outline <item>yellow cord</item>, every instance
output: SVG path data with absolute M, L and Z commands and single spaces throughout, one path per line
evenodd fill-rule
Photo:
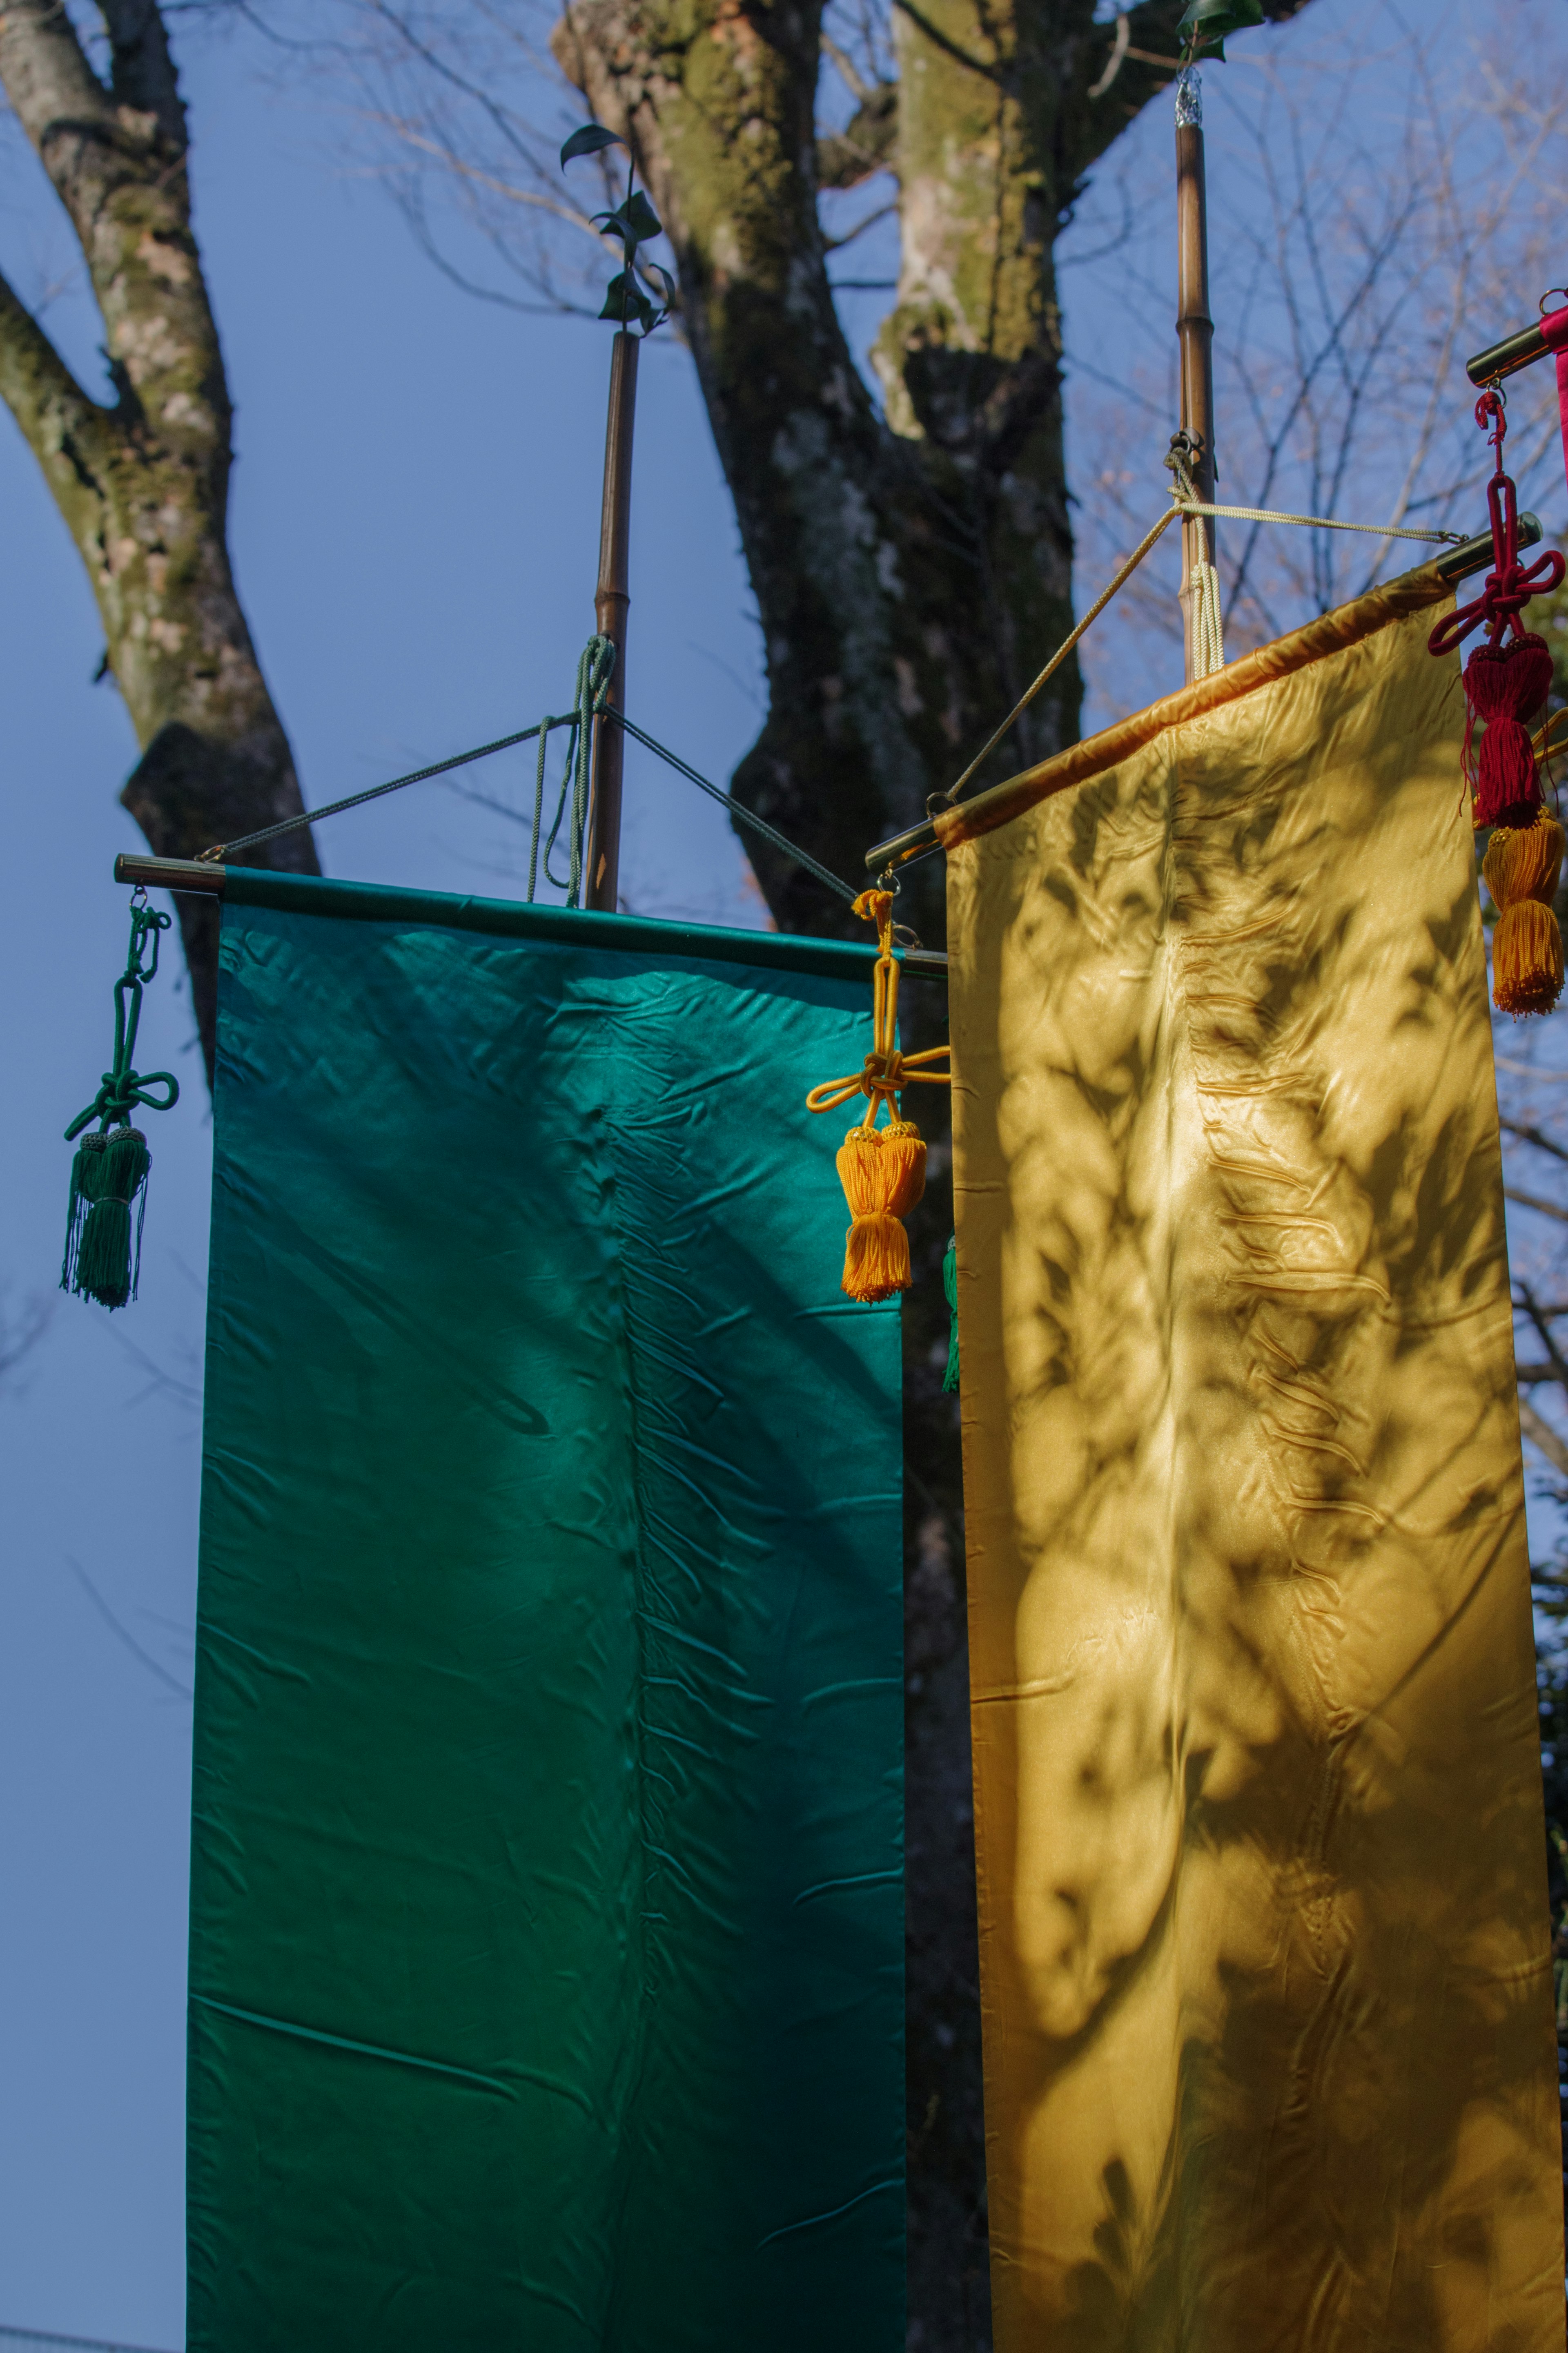
M 916 1124 L 900 1117 L 897 1097 L 911 1082 L 951 1084 L 951 1071 L 926 1067 L 950 1058 L 946 1045 L 905 1057 L 897 1047 L 897 1012 L 900 966 L 893 951 L 891 892 L 872 889 L 855 899 L 854 913 L 878 927 L 880 952 L 874 971 L 874 1045 L 858 1073 L 826 1082 L 806 1095 L 807 1108 L 816 1113 L 830 1110 L 862 1093 L 868 1099 L 864 1119 L 849 1130 L 836 1161 L 851 1214 L 841 1287 L 847 1296 L 865 1303 L 883 1302 L 909 1288 L 912 1273 L 908 1237 L 901 1220 L 923 1195 L 926 1149 Z M 886 1102 L 889 1118 L 884 1129 L 876 1127 L 878 1109 Z
M 942 1045 L 908 1057 L 899 1052 L 896 1041 L 900 966 L 892 947 L 892 893 L 873 889 L 858 896 L 851 912 L 878 926 L 880 953 L 874 972 L 874 1034 L 872 1052 L 867 1056 L 860 1072 L 815 1087 L 806 1096 L 806 1107 L 815 1113 L 828 1111 L 864 1092 L 868 1099 L 862 1126 L 873 1129 L 879 1103 L 887 1102 L 891 1117 L 897 1118 L 896 1096 L 910 1082 L 951 1084 L 951 1072 L 923 1067 L 948 1059 L 951 1049 Z

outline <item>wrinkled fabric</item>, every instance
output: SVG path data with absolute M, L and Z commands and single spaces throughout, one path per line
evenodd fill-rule
M 1458 669 L 1425 654 L 1430 612 L 1369 629 L 1289 675 L 1162 733 L 1119 765 L 955 849 L 950 863 L 957 1226 L 991 2229 L 997 2353 L 1561 2353 L 1563 2327 L 1561 2177 L 1535 1689 L 1498 1131 L 1480 918 L 1459 753 Z
M 900 1448 L 898 1309 L 851 1308 L 837 1291 L 845 1219 L 829 1134 L 802 1107 L 808 1086 L 862 1053 L 869 1007 L 869 951 L 232 872 L 223 929 L 195 1735 L 189 2098 L 190 2346 L 199 2353 L 658 2353 L 903 2347 Z

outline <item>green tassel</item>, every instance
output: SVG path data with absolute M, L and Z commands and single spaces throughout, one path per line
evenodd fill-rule
M 960 1387 L 959 1332 L 956 1289 L 957 1273 L 956 1238 L 955 1232 L 951 1240 L 942 1262 L 942 1283 L 950 1312 L 950 1347 L 943 1384 L 944 1394 L 958 1393 Z
M 66 1253 L 60 1286 L 112 1309 L 124 1305 L 136 1294 L 145 1187 L 151 1163 L 144 1135 L 124 1125 L 110 1133 L 84 1135 L 73 1162 Z

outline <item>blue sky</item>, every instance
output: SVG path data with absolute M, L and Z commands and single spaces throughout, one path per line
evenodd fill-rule
M 180 1071 L 185 1099 L 149 1128 L 153 1157 L 141 1303 L 119 1317 L 63 1300 L 0 1406 L 8 1538 L 0 1598 L 0 2321 L 169 2349 L 183 2343 L 184 1982 L 189 1705 L 210 1121 L 176 955 L 147 1002 L 142 1062 Z M 184 44 L 200 232 L 237 406 L 233 543 L 243 596 L 312 803 L 324 801 L 563 707 L 591 620 L 608 330 L 489 308 L 458 292 L 420 259 L 382 188 L 331 164 L 332 118 L 258 80 L 247 43 L 199 37 Z M 114 799 L 135 749 L 113 686 L 90 684 L 102 641 L 81 569 L 19 437 L 0 418 L 7 923 L 9 1127 L 0 1307 L 12 1319 L 54 1298 L 70 1155 L 59 1133 L 94 1089 L 110 1042 L 110 987 L 125 951 L 125 896 L 110 877 L 115 851 L 142 845 Z M 758 642 L 732 519 L 685 354 L 664 338 L 645 354 L 639 400 L 629 694 L 640 721 L 720 781 L 748 745 L 762 712 Z M 632 750 L 623 887 L 637 912 L 752 923 L 763 913 L 721 814 Z M 322 828 L 318 844 L 329 872 L 510 893 L 526 842 L 516 829 L 433 785 Z M 69 270 L 72 248 L 24 153 L 0 172 L 0 248 L 27 300 Z M 1068 280 L 1068 328 L 1114 370 L 1131 331 L 1113 288 L 1089 269 Z M 98 330 L 79 284 L 51 304 L 47 322 L 89 375 Z M 485 775 L 486 788 L 523 804 L 531 776 L 521 753 Z M 854 248 L 856 274 L 880 275 L 895 257 L 889 229 Z M 850 332 L 864 345 L 887 296 L 848 297 Z M 1133 157 L 1158 166 L 1169 123 L 1150 120 Z M 1160 501 L 1159 435 L 1150 448 L 1150 513 Z

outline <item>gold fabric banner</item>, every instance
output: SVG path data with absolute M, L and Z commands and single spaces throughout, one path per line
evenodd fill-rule
M 1563 2353 L 1563 2245 L 1542 1807 L 1500 1154 L 1481 927 L 1460 752 L 1458 666 L 1426 655 L 1435 586 L 1417 598 L 1367 599 L 1299 662 L 1174 720 L 1113 765 L 952 846 L 949 882 L 963 1404 L 995 2346 L 1014 2353 Z

